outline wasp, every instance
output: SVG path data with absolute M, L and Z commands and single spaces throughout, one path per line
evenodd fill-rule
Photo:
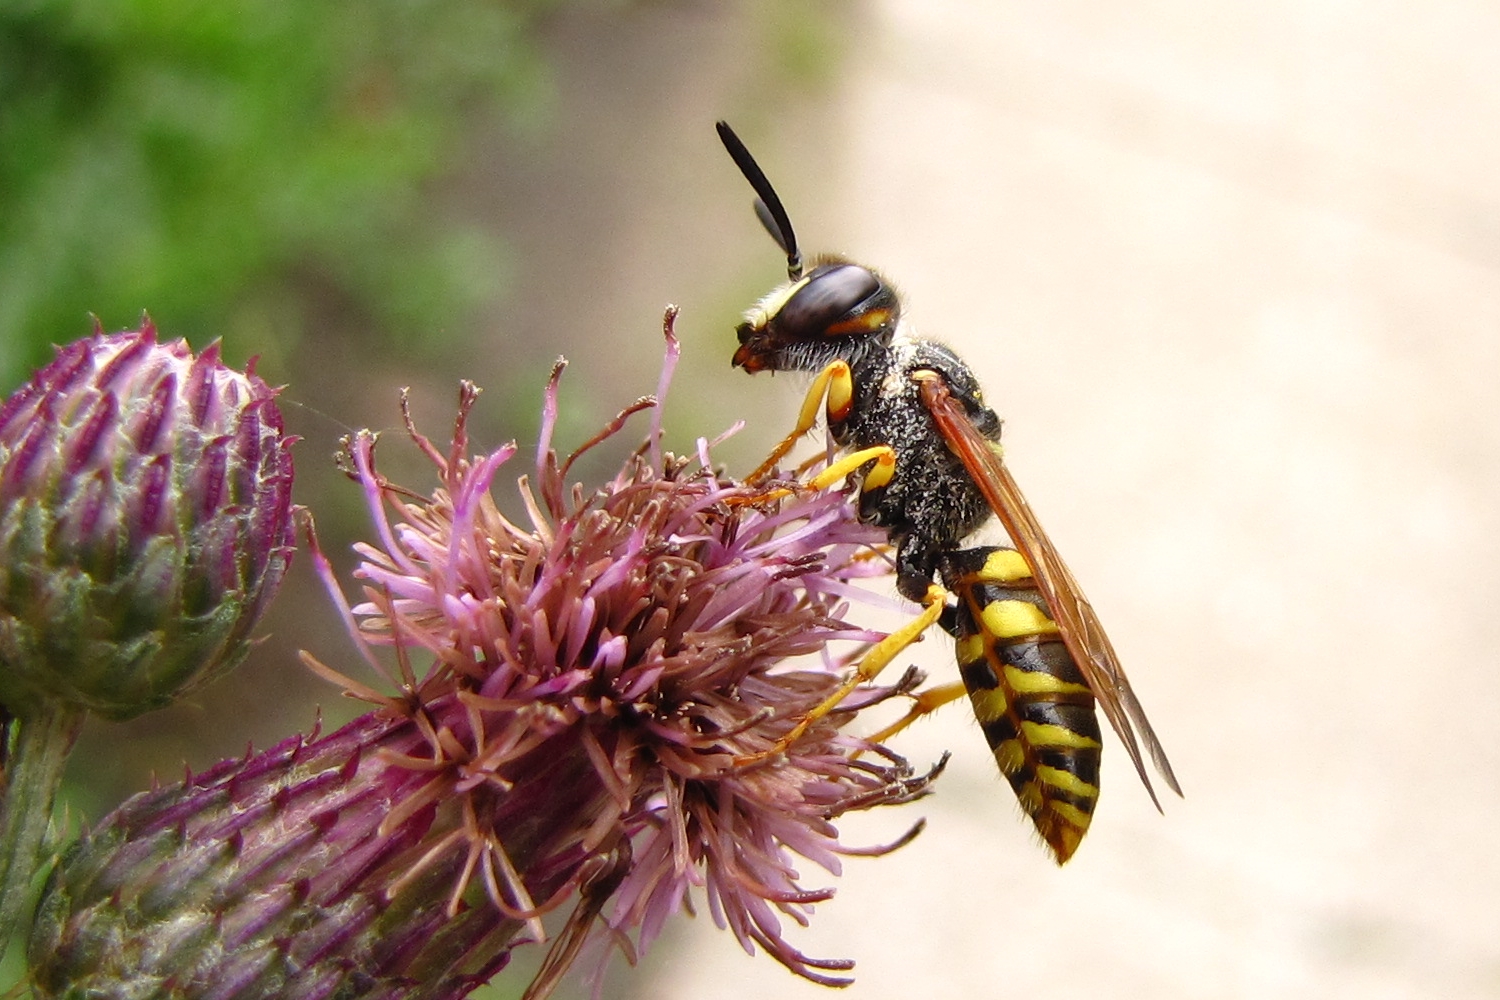
M 945 345 L 913 335 L 894 289 L 878 272 L 841 256 L 821 255 L 805 267 L 790 220 L 772 185 L 732 128 L 718 122 L 719 138 L 757 196 L 756 213 L 787 258 L 788 279 L 749 310 L 738 328 L 733 364 L 747 372 L 802 371 L 816 373 L 794 428 L 749 479 L 765 480 L 821 415 L 841 457 L 811 481 L 810 488 L 826 488 L 848 477 L 857 482 L 859 519 L 885 529 L 893 546 L 897 590 L 925 610 L 872 649 L 836 693 L 806 716 L 784 741 L 787 745 L 859 685 L 871 679 L 936 622 L 954 637 L 962 682 L 921 692 L 908 716 L 875 737 L 880 740 L 966 691 L 998 765 L 1059 865 L 1069 860 L 1088 828 L 1098 796 L 1101 736 L 1094 706 L 1111 722 L 1158 812 L 1162 809 L 1143 760 L 1147 755 L 1171 791 L 1182 794 L 1173 770 L 1092 607 L 1040 524 L 1001 457 L 999 416 L 985 403 L 977 379 L 967 364 Z M 1015 547 L 964 547 L 964 540 L 994 516 Z

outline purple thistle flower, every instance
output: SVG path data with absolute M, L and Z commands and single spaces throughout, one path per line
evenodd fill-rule
M 298 740 L 127 802 L 58 866 L 30 944 L 37 995 L 121 996 L 148 975 L 162 997 L 462 997 L 503 967 L 513 946 L 542 939 L 544 914 L 570 913 L 527 997 L 549 993 L 600 921 L 633 960 L 700 888 L 717 923 L 812 981 L 843 986 L 850 961 L 807 958 L 783 938 L 781 919 L 806 923 L 810 907 L 834 891 L 803 886 L 796 857 L 838 874 L 841 855 L 883 853 L 915 835 L 883 848 L 846 848 L 834 823 L 846 811 L 911 800 L 924 793 L 937 770 L 919 775 L 891 751 L 842 730 L 857 712 L 913 684 L 863 688 L 784 749 L 754 762 L 840 685 L 843 661 L 828 644 L 846 644 L 851 655 L 881 636 L 843 620 L 859 579 L 887 573 L 879 531 L 858 523 L 845 495 L 799 492 L 777 499 L 715 473 L 701 442 L 696 461 L 658 455 L 659 428 L 606 487 L 588 491 L 567 478 L 574 460 L 654 401 L 641 400 L 561 463 L 550 444 L 558 406 L 559 363 L 547 387 L 536 469 L 519 480 L 525 525 L 501 514 L 490 488 L 517 448 L 472 457 L 464 428 L 478 391 L 465 384 L 452 443 L 443 450 L 407 426 L 442 483 L 429 497 L 391 485 L 375 470 L 373 434 L 360 433 L 347 446 L 351 472 L 366 492 L 379 544 L 360 545 L 363 602 L 348 606 L 316 548 L 313 555 L 358 644 L 381 671 L 372 646 L 395 651 L 391 696 L 308 662 L 378 708 L 331 736 Z M 677 354 L 669 320 L 663 394 Z

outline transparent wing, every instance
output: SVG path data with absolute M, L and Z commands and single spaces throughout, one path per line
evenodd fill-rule
M 1094 694 L 1098 704 L 1123 743 L 1155 806 L 1161 807 L 1142 759 L 1141 744 L 1168 787 L 1179 795 L 1183 794 L 1165 753 L 1144 712 L 1090 603 L 1046 534 L 999 455 L 997 447 L 977 430 L 961 403 L 950 391 L 946 380 L 935 371 L 916 372 L 923 401 L 951 450 L 958 456 L 1029 567 L 1038 590 L 1059 627 L 1061 637 Z

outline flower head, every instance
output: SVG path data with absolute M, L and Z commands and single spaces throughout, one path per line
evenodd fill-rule
M 454 437 L 446 449 L 411 431 L 442 483 L 428 496 L 392 486 L 375 469 L 373 435 L 356 435 L 347 454 L 375 518 L 379 543 L 361 546 L 364 601 L 351 607 L 333 590 L 358 645 L 394 649 L 393 695 L 342 677 L 348 692 L 380 706 L 336 735 L 290 745 L 125 805 L 55 876 L 33 946 L 42 982 L 80 982 L 83 942 L 147 940 L 173 894 L 192 898 L 202 933 L 247 976 L 237 996 L 325 996 L 359 978 L 359 996 L 460 997 L 503 965 L 509 946 L 543 938 L 542 916 L 572 910 L 528 996 L 547 993 L 601 919 L 633 956 L 700 890 L 717 921 L 807 978 L 838 985 L 851 962 L 808 959 L 784 940 L 781 919 L 800 921 L 833 890 L 802 885 L 796 856 L 838 873 L 841 854 L 880 852 L 843 846 L 834 822 L 843 812 L 916 798 L 930 783 L 889 750 L 842 731 L 856 711 L 906 686 L 863 689 L 776 754 L 745 763 L 778 743 L 841 683 L 839 643 L 852 653 L 881 636 L 844 621 L 858 579 L 886 572 L 878 532 L 858 523 L 844 495 L 798 491 L 778 499 L 715 473 L 702 442 L 695 461 L 658 455 L 659 428 L 610 483 L 592 491 L 573 483 L 550 443 L 561 364 L 548 385 L 536 468 L 519 482 L 524 519 L 503 515 L 490 490 L 516 446 L 471 456 L 464 424 L 477 393 L 465 385 Z M 163 981 L 186 983 L 206 974 L 154 941 L 147 951 Z M 584 448 L 617 432 L 635 405 Z M 670 331 L 664 389 L 677 348 Z
M 59 350 L 56 358 L 0 408 L 0 700 L 19 716 L 42 697 L 122 719 L 167 703 L 184 690 L 235 665 L 248 649 L 249 634 L 279 585 L 292 551 L 290 444 L 271 390 L 255 375 L 224 367 L 215 344 L 195 357 L 183 340 L 160 345 L 148 320 L 139 331 L 108 335 L 100 331 Z

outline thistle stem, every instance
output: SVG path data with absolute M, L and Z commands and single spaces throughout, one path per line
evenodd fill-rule
M 44 699 L 32 707 L 25 718 L 13 719 L 6 737 L 8 764 L 3 797 L 0 801 L 0 951 L 5 946 L 32 903 L 36 879 L 46 850 L 54 803 L 65 765 L 86 713 L 81 709 L 53 699 Z

